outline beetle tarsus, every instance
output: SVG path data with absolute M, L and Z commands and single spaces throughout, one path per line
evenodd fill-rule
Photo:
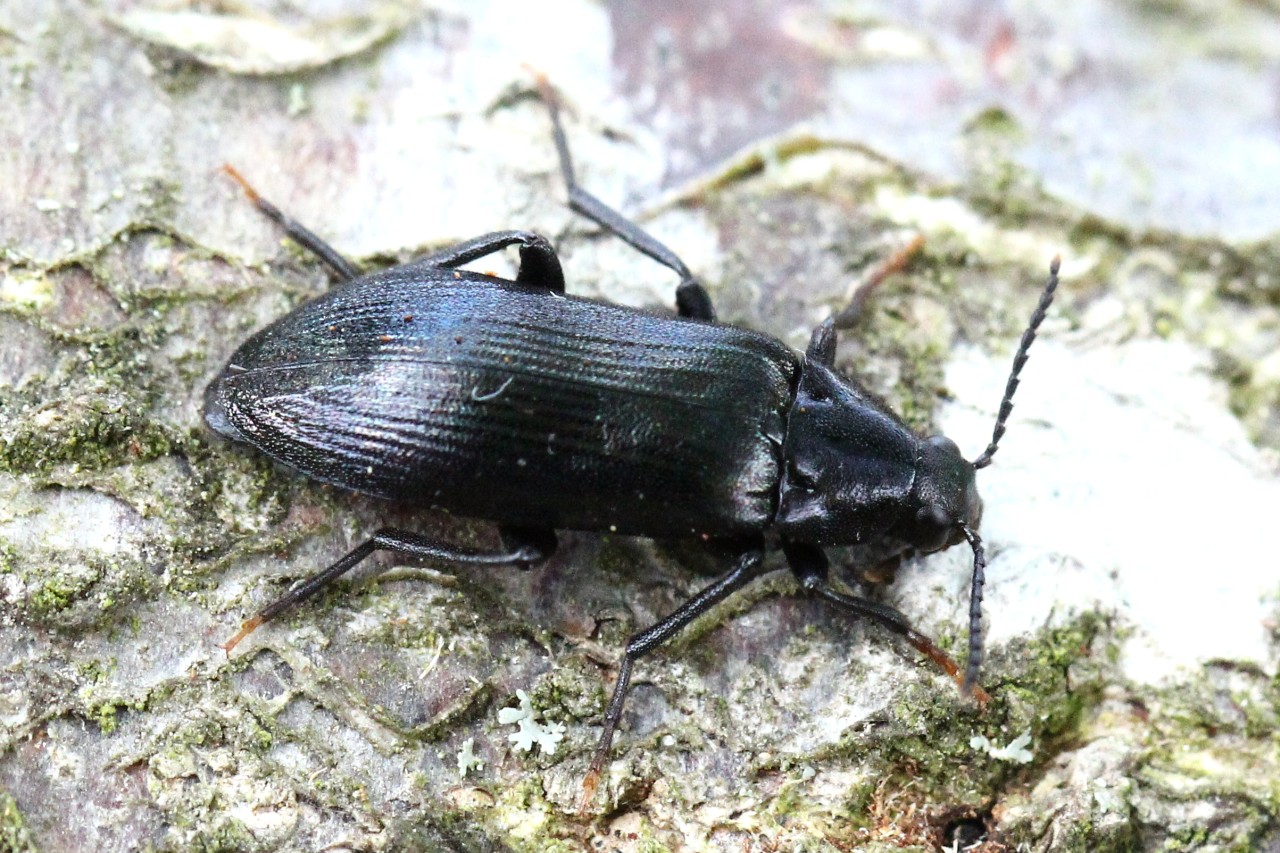
M 963 696 L 975 698 L 984 708 L 990 700 L 990 695 L 976 682 L 965 682 L 964 672 L 956 661 L 942 650 L 928 637 L 912 629 L 903 637 L 916 649 L 932 661 L 952 678 Z
M 634 638 L 620 664 L 618 675 L 607 711 L 603 721 L 602 733 L 583 781 L 579 808 L 580 814 L 586 810 L 595 796 L 598 784 L 605 765 L 628 692 L 634 663 L 640 655 L 631 655 Z
M 258 192 L 236 168 L 229 164 L 224 163 L 221 168 L 223 172 L 232 178 L 240 187 L 249 200 L 261 209 L 260 205 L 265 204 Z M 279 210 L 268 204 L 269 208 L 279 214 Z M 268 216 L 275 220 L 275 216 L 263 209 Z
M 925 242 L 924 235 L 917 234 L 907 244 L 866 274 L 854 289 L 847 305 L 828 320 L 835 329 L 847 330 L 855 326 L 860 319 L 871 296 L 891 276 L 903 270 L 922 249 Z
M 584 817 L 589 813 L 591 805 L 596 795 L 603 765 L 603 760 L 598 753 L 593 759 L 584 778 L 580 789 L 577 812 L 580 817 Z
M 227 641 L 219 646 L 228 657 L 234 648 L 244 639 L 266 621 L 260 613 L 243 622 L 241 628 Z

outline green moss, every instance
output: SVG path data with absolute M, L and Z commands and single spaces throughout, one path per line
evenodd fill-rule
M 543 719 L 549 722 L 587 721 L 593 723 L 599 720 L 604 710 L 606 697 L 604 684 L 600 678 L 599 670 L 583 656 L 573 655 L 561 659 L 555 667 L 539 679 L 528 692 L 531 702 L 543 715 Z
M 74 554 L 60 553 L 51 548 L 33 547 L 21 555 L 12 570 L 22 579 L 25 595 L 18 603 L 18 612 L 24 621 L 43 626 L 66 629 L 80 629 L 111 624 L 122 607 L 154 592 L 161 580 L 149 569 L 142 555 L 132 554 L 103 556 L 92 551 L 82 552 L 77 560 Z
M 42 407 L 42 412 L 18 421 L 16 430 L 0 446 L 0 471 L 18 475 L 40 475 L 58 466 L 73 465 L 80 471 L 96 471 L 125 464 L 140 463 L 169 455 L 175 446 L 166 430 L 145 416 L 146 404 L 104 389 L 101 393 L 72 398 L 62 397 L 56 403 Z M 3 408 L 10 410 L 25 408 L 23 404 L 10 397 L 0 403 Z
M 1068 624 L 1048 630 L 1024 643 L 1014 644 L 993 657 L 987 672 L 999 674 L 999 683 L 991 685 L 992 701 L 985 710 L 961 704 L 953 694 L 939 693 L 935 685 L 919 684 L 904 690 L 888 716 L 893 722 L 876 733 L 851 732 L 834 751 L 848 754 L 852 762 L 873 767 L 869 775 L 894 796 L 938 808 L 939 804 L 963 805 L 980 810 L 1022 773 L 1024 766 L 977 751 L 969 741 L 979 734 L 1002 746 L 1025 732 L 1031 733 L 1034 764 L 1044 764 L 1077 733 L 1084 712 L 1098 704 L 1109 668 L 1106 651 L 1118 636 L 1112 625 L 1096 614 L 1084 614 Z M 870 791 L 857 792 L 852 808 L 864 805 Z
M 37 848 L 15 799 L 5 791 L 0 790 L 0 853 L 36 853 Z
M 998 692 L 1009 713 L 1005 723 L 1012 726 L 1028 725 L 1037 739 L 1054 739 L 1069 736 L 1080 723 L 1083 711 L 1098 704 L 1107 674 L 1115 666 L 1119 645 L 1126 633 L 1112 624 L 1110 617 L 1096 612 L 1086 612 L 1067 624 L 1046 630 L 1025 644 L 1013 644 L 996 657 L 998 666 L 1008 660 L 1015 673 L 1011 679 L 1003 679 Z
M 780 823 L 785 823 L 790 817 L 804 814 L 808 809 L 808 805 L 804 783 L 793 780 L 787 780 L 781 787 L 768 805 L 768 813 L 772 819 Z
M 97 708 L 94 718 L 100 730 L 103 735 L 110 735 L 115 731 L 117 724 L 116 714 L 117 712 L 117 706 L 111 703 L 105 703 Z
M 270 849 L 255 838 L 242 822 L 221 812 L 212 824 L 201 826 L 184 839 L 183 849 L 203 853 L 244 853 L 244 851 L 253 851 Z
M 1166 851 L 1197 851 L 1205 849 L 1210 837 L 1209 829 L 1203 827 L 1195 827 L 1181 830 L 1173 833 L 1167 838 L 1162 848 Z
M 966 133 L 977 133 L 1002 136 L 1014 141 L 1019 141 L 1025 137 L 1021 127 L 1014 116 L 1002 108 L 996 107 L 990 107 L 974 116 L 966 123 L 965 128 Z
M 39 576 L 44 573 L 35 573 L 26 579 L 35 585 L 34 590 L 28 597 L 26 603 L 28 612 L 35 621 L 46 622 L 52 621 L 56 615 L 67 609 L 84 596 L 102 577 L 101 571 L 87 565 L 81 565 L 82 571 L 71 573 L 64 573 L 51 577 L 46 577 L 43 583 L 39 583 Z
M 86 703 L 84 716 L 97 725 L 103 735 L 109 735 L 116 731 L 119 724 L 119 716 L 122 711 L 140 712 L 147 709 L 151 697 L 145 693 L 133 698 L 128 698 L 117 695 L 105 701 L 95 701 L 94 696 L 98 691 L 91 688 L 81 691 L 81 700 Z

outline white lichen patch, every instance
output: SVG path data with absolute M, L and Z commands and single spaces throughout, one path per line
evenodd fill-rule
M 529 752 L 536 744 L 543 755 L 553 755 L 564 736 L 567 727 L 560 723 L 543 723 L 538 721 L 538 715 L 525 691 L 517 690 L 517 697 L 520 703 L 519 707 L 499 709 L 498 720 L 501 725 L 518 725 L 518 731 L 509 735 L 509 740 L 519 752 Z
M 482 770 L 485 762 L 474 753 L 474 738 L 466 738 L 459 750 L 457 756 L 457 765 L 460 776 L 465 778 L 471 770 Z
M 984 752 L 997 760 L 1023 764 L 1031 762 L 1034 757 L 1034 753 L 1026 747 L 1031 746 L 1032 737 L 1029 731 L 1018 736 L 1005 746 L 1001 747 L 993 744 L 986 735 L 977 735 L 970 739 L 969 744 L 971 748 Z
M 1033 634 L 1047 624 L 1092 610 L 1115 613 L 1135 631 L 1122 647 L 1121 671 L 1137 683 L 1157 684 L 1213 660 L 1249 661 L 1272 672 L 1268 620 L 1274 617 L 1275 571 L 1251 532 L 1271 529 L 1280 499 L 1280 481 L 1227 406 L 1226 389 L 1210 376 L 1207 356 L 1189 346 L 1171 341 L 1144 340 L 1103 348 L 1044 339 L 1033 348 L 1009 427 L 992 466 L 978 475 L 985 506 L 981 530 L 988 547 L 986 606 L 989 645 Z M 951 364 L 946 381 L 956 400 L 941 411 L 941 429 L 971 455 L 986 442 L 1008 368 L 1007 360 L 967 349 Z M 969 560 L 955 549 L 931 558 L 928 566 L 946 565 L 952 590 L 942 597 L 920 597 L 899 605 L 912 613 L 947 602 L 946 623 L 958 624 L 967 603 Z
M 18 275 L 10 273 L 0 278 L 0 301 L 33 309 L 40 309 L 52 303 L 54 294 L 52 282 L 43 275 Z

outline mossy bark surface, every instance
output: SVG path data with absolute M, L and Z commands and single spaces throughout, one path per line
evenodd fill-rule
M 155 3 L 0 2 L 0 645 L 0 850 L 892 850 L 983 845 L 982 850 L 1256 850 L 1280 845 L 1280 586 L 1269 542 L 1280 497 L 1280 117 L 1275 113 L 1280 14 L 1273 3 L 1073 4 L 1071 12 L 941 5 L 921 15 L 894 3 L 408 3 L 244 4 L 220 12 Z M 330 286 L 322 266 L 284 241 L 218 170 L 224 161 L 367 270 L 494 229 L 534 228 L 560 247 L 572 292 L 661 309 L 673 301 L 672 275 L 567 213 L 544 108 L 525 63 L 564 90 L 580 180 L 673 246 L 707 284 L 723 320 L 768 331 L 798 348 L 867 271 L 919 233 L 923 252 L 879 291 L 839 360 L 921 431 L 944 431 L 974 456 L 987 442 L 1011 354 L 1054 254 L 1063 255 L 1064 288 L 1030 360 L 1005 443 L 980 478 L 988 553 L 986 711 L 892 639 L 803 598 L 784 572 L 755 584 L 640 666 L 599 800 L 580 815 L 577 796 L 625 638 L 674 609 L 717 567 L 694 546 L 568 532 L 549 564 L 530 572 L 400 564 L 384 557 L 307 606 L 259 630 L 229 657 L 218 648 L 244 617 L 386 524 L 483 547 L 497 542 L 491 526 L 327 489 L 217 439 L 200 422 L 203 389 L 244 336 Z M 959 657 L 964 646 L 970 557 L 956 549 L 909 562 L 863 591 L 897 607 Z

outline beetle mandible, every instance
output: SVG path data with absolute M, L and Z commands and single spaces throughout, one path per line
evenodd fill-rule
M 228 651 L 258 626 L 304 600 L 379 549 L 458 563 L 531 565 L 547 558 L 556 548 L 555 530 L 606 531 L 653 538 L 695 537 L 733 548 L 733 567 L 665 618 L 628 641 L 583 790 L 589 798 L 595 787 L 623 708 L 634 664 L 721 601 L 767 571 L 766 550 L 780 549 L 803 591 L 898 634 L 958 680 L 964 693 L 987 699 L 977 681 L 982 655 L 981 603 L 986 557 L 977 529 L 981 511 L 974 472 L 990 463 L 1003 435 L 1022 367 L 1058 286 L 1058 258 L 1017 350 L 988 447 L 971 463 L 946 436 L 918 436 L 861 385 L 835 371 L 837 330 L 850 324 L 856 304 L 819 324 L 802 356 L 759 332 L 717 323 L 708 293 L 671 249 L 577 185 L 555 94 L 542 83 L 570 207 L 678 275 L 675 318 L 567 295 L 559 258 L 547 239 L 528 231 L 494 232 L 396 267 L 365 275 L 317 236 L 276 208 L 227 166 L 259 209 L 331 268 L 343 284 L 263 328 L 239 347 L 205 394 L 205 420 L 212 429 L 321 481 L 351 490 L 497 522 L 504 547 L 491 552 L 387 527 L 254 615 L 224 647 Z M 833 588 L 824 547 L 873 544 L 893 552 L 939 550 L 964 541 L 973 551 L 967 667 L 963 671 L 896 609 Z M 521 262 L 514 281 L 464 270 L 462 266 L 514 244 Z

